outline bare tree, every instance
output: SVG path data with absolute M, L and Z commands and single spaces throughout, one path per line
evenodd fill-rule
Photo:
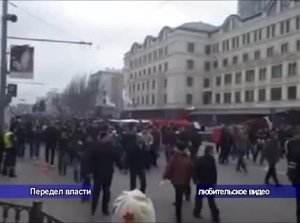
M 98 91 L 97 86 L 95 85 L 91 85 L 89 79 L 85 76 L 75 76 L 67 86 L 63 92 L 62 95 L 62 101 L 61 99 L 62 104 L 66 106 L 71 111 L 83 115 L 90 111 L 94 110 L 95 106 L 95 102 Z

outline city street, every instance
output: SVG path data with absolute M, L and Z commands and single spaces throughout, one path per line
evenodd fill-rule
M 217 203 L 220 209 L 222 222 L 295 222 L 295 199 L 218 199 Z M 175 222 L 174 208 L 172 204 L 174 200 L 174 192 L 172 187 L 169 182 L 160 186 L 161 177 L 165 164 L 163 154 L 159 161 L 159 168 L 151 170 L 147 175 L 147 194 L 152 200 L 155 206 L 157 222 Z M 18 159 L 17 170 L 18 177 L 13 179 L 6 177 L 0 177 L 0 182 L 10 184 L 72 184 L 72 169 L 69 168 L 67 177 L 62 177 L 58 176 L 56 167 L 52 169 L 43 168 L 43 164 L 35 164 L 30 159 L 26 158 L 23 160 Z M 110 220 L 101 215 L 101 205 L 95 217 L 90 216 L 90 203 L 82 203 L 78 200 L 49 199 L 43 201 L 43 210 L 49 214 L 65 222 L 106 222 Z M 233 162 L 227 166 L 222 165 L 218 167 L 218 182 L 221 184 L 259 184 L 264 182 L 264 176 L 266 172 L 265 166 L 254 165 L 248 159 L 249 170 L 249 174 L 237 173 Z M 112 202 L 120 192 L 129 188 L 129 174 L 126 175 L 122 174 L 116 169 L 112 185 Z M 210 214 L 208 209 L 207 202 L 204 202 L 203 219 L 198 220 L 192 217 L 193 202 L 184 202 L 184 222 L 210 222 Z M 277 167 L 279 178 L 282 184 L 289 184 L 288 180 L 285 175 L 286 165 L 286 161 L 282 160 Z M 32 200 L 11 200 L 8 202 L 12 202 L 31 205 Z M 25 216 L 22 216 L 22 222 L 26 222 Z

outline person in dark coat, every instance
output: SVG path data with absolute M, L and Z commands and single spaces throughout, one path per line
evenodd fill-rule
M 203 189 L 207 189 L 213 187 L 217 184 L 217 169 L 215 160 L 213 156 L 213 149 L 210 145 L 205 148 L 205 152 L 204 156 L 198 157 L 195 162 L 194 167 L 193 173 L 193 177 L 195 184 L 204 186 L 203 187 Z M 208 198 L 208 202 L 212 217 L 214 222 L 219 222 L 219 210 L 215 202 L 214 196 L 209 196 Z M 198 197 L 196 194 L 195 199 L 195 207 L 193 213 L 194 217 L 199 218 L 201 218 L 201 215 L 200 215 L 203 204 L 203 196 Z
M 113 147 L 111 137 L 107 131 L 100 134 L 100 140 L 97 144 L 92 152 L 91 164 L 93 179 L 93 184 L 92 205 L 92 215 L 94 215 L 96 211 L 101 190 L 103 192 L 102 207 L 102 213 L 105 215 L 109 215 L 109 207 L 108 207 L 110 199 L 110 189 L 112 181 L 114 170 L 114 163 L 120 168 L 120 157 L 118 151 Z
M 25 154 L 26 144 L 26 132 L 25 128 L 22 123 L 18 123 L 18 124 L 15 130 L 15 134 L 17 141 L 18 156 L 24 158 Z
M 178 142 L 177 147 L 171 159 L 167 165 L 163 178 L 166 179 L 170 180 L 174 187 L 175 191 L 175 203 L 176 217 L 177 223 L 183 222 L 182 221 L 182 210 L 183 196 L 186 191 L 187 185 L 189 184 L 192 174 L 192 162 L 189 149 L 188 149 L 187 145 L 183 142 Z
M 228 159 L 231 149 L 233 142 L 232 143 L 232 138 L 230 134 L 228 129 L 224 128 L 223 128 L 221 136 L 220 144 L 221 148 L 221 151 L 219 157 L 219 162 L 222 164 L 228 164 Z
M 201 147 L 202 140 L 201 136 L 198 132 L 197 129 L 193 129 L 191 132 L 191 156 L 192 160 L 195 160 L 197 156 L 200 145 Z
M 51 165 L 51 167 L 54 167 L 54 162 L 55 152 L 57 145 L 59 137 L 59 134 L 57 128 L 53 125 L 55 124 L 52 124 L 46 128 L 44 133 L 45 139 L 45 160 L 47 164 Z M 50 159 L 49 156 L 49 155 L 51 155 Z
M 265 177 L 265 184 L 269 184 L 269 179 L 272 177 L 276 185 L 279 185 L 279 183 L 276 172 L 276 164 L 279 162 L 281 154 L 281 147 L 280 142 L 279 142 L 277 133 L 274 131 L 272 131 L 271 134 L 271 138 L 267 140 L 265 144 L 264 145 L 263 152 L 263 156 L 265 160 L 267 160 L 269 167 L 268 171 Z
M 147 167 L 147 158 L 148 154 L 146 148 L 143 138 L 143 135 L 139 134 L 138 134 L 136 143 L 128 152 L 128 162 L 130 173 L 130 190 L 132 190 L 136 189 L 136 181 L 137 177 L 139 178 L 141 186 L 141 190 L 144 194 L 145 193 L 146 187 L 146 178 L 145 171 Z
M 63 127 L 60 132 L 58 142 L 58 174 L 61 175 L 65 176 L 67 173 L 68 156 L 67 156 L 69 144 L 69 140 L 70 136 L 66 127 Z

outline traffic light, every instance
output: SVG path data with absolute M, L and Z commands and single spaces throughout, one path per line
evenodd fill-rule
M 17 95 L 17 85 L 15 84 L 8 84 L 7 89 L 7 94 L 12 97 L 16 97 Z

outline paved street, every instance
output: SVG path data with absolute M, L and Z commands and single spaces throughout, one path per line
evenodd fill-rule
M 221 218 L 222 222 L 295 222 L 295 199 L 218 199 L 217 202 L 221 212 Z M 164 157 L 161 156 L 158 169 L 152 169 L 147 175 L 147 193 L 152 199 L 155 206 L 157 218 L 157 222 L 175 222 L 174 208 L 172 205 L 174 193 L 173 189 L 169 183 L 164 184 L 160 186 L 161 177 L 164 166 Z M 61 177 L 57 175 L 57 168 L 47 170 L 43 168 L 43 164 L 36 165 L 26 157 L 24 160 L 18 160 L 17 171 L 18 177 L 14 179 L 0 176 L 0 183 L 6 183 L 17 184 L 21 183 L 34 184 L 54 184 L 73 183 L 70 169 L 67 177 Z M 49 199 L 43 201 L 44 204 L 43 209 L 48 213 L 66 222 L 107 222 L 110 218 L 104 218 L 101 214 L 100 208 L 95 217 L 90 217 L 90 205 L 87 203 L 83 204 L 78 200 Z M 265 168 L 258 165 L 253 165 L 251 161 L 247 161 L 249 165 L 249 174 L 235 172 L 235 164 L 232 163 L 227 166 L 219 166 L 218 181 L 221 184 L 258 184 L 263 183 L 264 176 L 266 171 Z M 120 174 L 118 170 L 116 170 L 113 181 L 112 188 L 112 200 L 123 190 L 129 189 L 129 175 Z M 199 220 L 193 219 L 192 214 L 192 203 L 184 202 L 184 213 L 183 217 L 185 222 L 210 222 L 210 215 L 208 209 L 207 202 L 204 202 L 203 219 Z M 282 183 L 289 183 L 285 175 L 286 163 L 283 159 L 278 166 L 279 178 Z M 31 204 L 31 200 L 12 200 L 9 202 L 14 202 L 22 204 Z

